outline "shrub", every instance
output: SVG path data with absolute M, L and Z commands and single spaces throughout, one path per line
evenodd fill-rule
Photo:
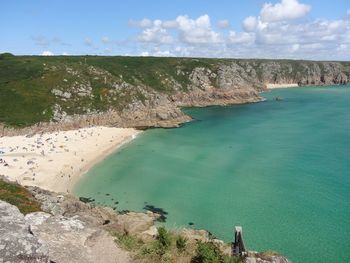
M 157 238 L 159 245 L 166 249 L 170 247 L 171 245 L 171 237 L 168 231 L 163 227 L 159 227 L 158 230 L 158 236 Z
M 115 234 L 115 235 L 117 239 L 115 240 L 117 244 L 118 244 L 123 248 L 129 251 L 137 250 L 138 249 L 143 245 L 143 241 L 126 233 L 122 234 Z
M 217 245 L 211 242 L 203 242 L 199 241 L 197 245 L 196 255 L 192 258 L 191 263 L 222 263 L 227 262 L 225 258 Z
M 180 236 L 179 235 L 176 241 L 176 246 L 178 251 L 180 252 L 184 252 L 186 248 L 187 242 L 187 238 Z

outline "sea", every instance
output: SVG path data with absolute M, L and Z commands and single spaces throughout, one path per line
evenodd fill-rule
M 163 224 L 172 229 L 184 227 L 209 230 L 215 237 L 232 242 L 234 226 L 242 226 L 244 242 L 248 249 L 258 251 L 272 250 L 283 254 L 296 263 L 350 262 L 350 86 L 316 86 L 272 90 L 261 94 L 265 101 L 257 103 L 219 107 L 193 108 L 182 109 L 194 119 L 180 128 L 168 129 L 149 129 L 93 167 L 77 184 L 74 190 L 75 195 L 94 199 L 96 204 L 114 207 L 119 211 L 126 210 L 137 211 L 154 210 L 162 212 Z

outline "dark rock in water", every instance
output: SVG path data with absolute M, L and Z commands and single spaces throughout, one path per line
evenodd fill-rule
M 208 230 L 208 232 L 209 239 L 213 240 L 211 239 L 217 239 L 217 237 L 210 232 Z
M 130 212 L 130 210 L 123 210 L 119 211 L 119 214 L 126 214 Z
M 119 204 L 119 201 L 115 201 L 114 204 Z
M 96 200 L 90 197 L 85 198 L 87 197 L 79 197 L 79 200 L 84 203 L 90 203 L 95 201 Z
M 107 193 L 106 192 L 106 196 L 109 196 L 111 194 Z
M 164 221 L 165 223 L 167 218 L 166 215 L 168 215 L 168 211 L 167 213 L 164 209 L 160 208 L 158 208 L 152 205 L 145 205 L 145 207 L 143 209 L 160 215 L 158 219 L 156 221 L 164 223 Z
M 195 224 L 193 222 L 189 222 L 188 225 L 193 226 Z

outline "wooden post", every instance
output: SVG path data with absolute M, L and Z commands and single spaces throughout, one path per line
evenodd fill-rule
M 243 234 L 242 227 L 240 226 L 235 226 L 235 227 L 234 233 L 235 239 L 232 245 L 232 255 L 236 257 L 237 258 L 241 258 L 245 257 L 247 253 L 246 252 L 243 240 Z

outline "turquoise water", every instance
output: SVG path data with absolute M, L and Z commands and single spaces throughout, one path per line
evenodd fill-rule
M 261 103 L 223 107 L 200 108 L 185 110 L 196 120 L 177 129 L 157 129 L 149 130 L 93 168 L 78 184 L 75 190 L 76 195 L 95 198 L 97 202 L 112 206 L 117 202 L 118 210 L 125 209 L 142 211 L 146 203 L 161 208 L 168 212 L 166 224 L 170 227 L 188 226 L 188 222 L 193 222 L 195 228 L 209 229 L 214 235 L 227 241 L 232 240 L 232 230 L 235 225 L 242 225 L 247 247 L 256 250 L 274 250 L 285 254 L 296 263 L 350 262 L 350 86 L 344 87 L 315 87 L 292 89 L 279 89 L 262 95 L 269 100 Z M 273 100 L 275 96 L 283 97 L 283 101 Z

